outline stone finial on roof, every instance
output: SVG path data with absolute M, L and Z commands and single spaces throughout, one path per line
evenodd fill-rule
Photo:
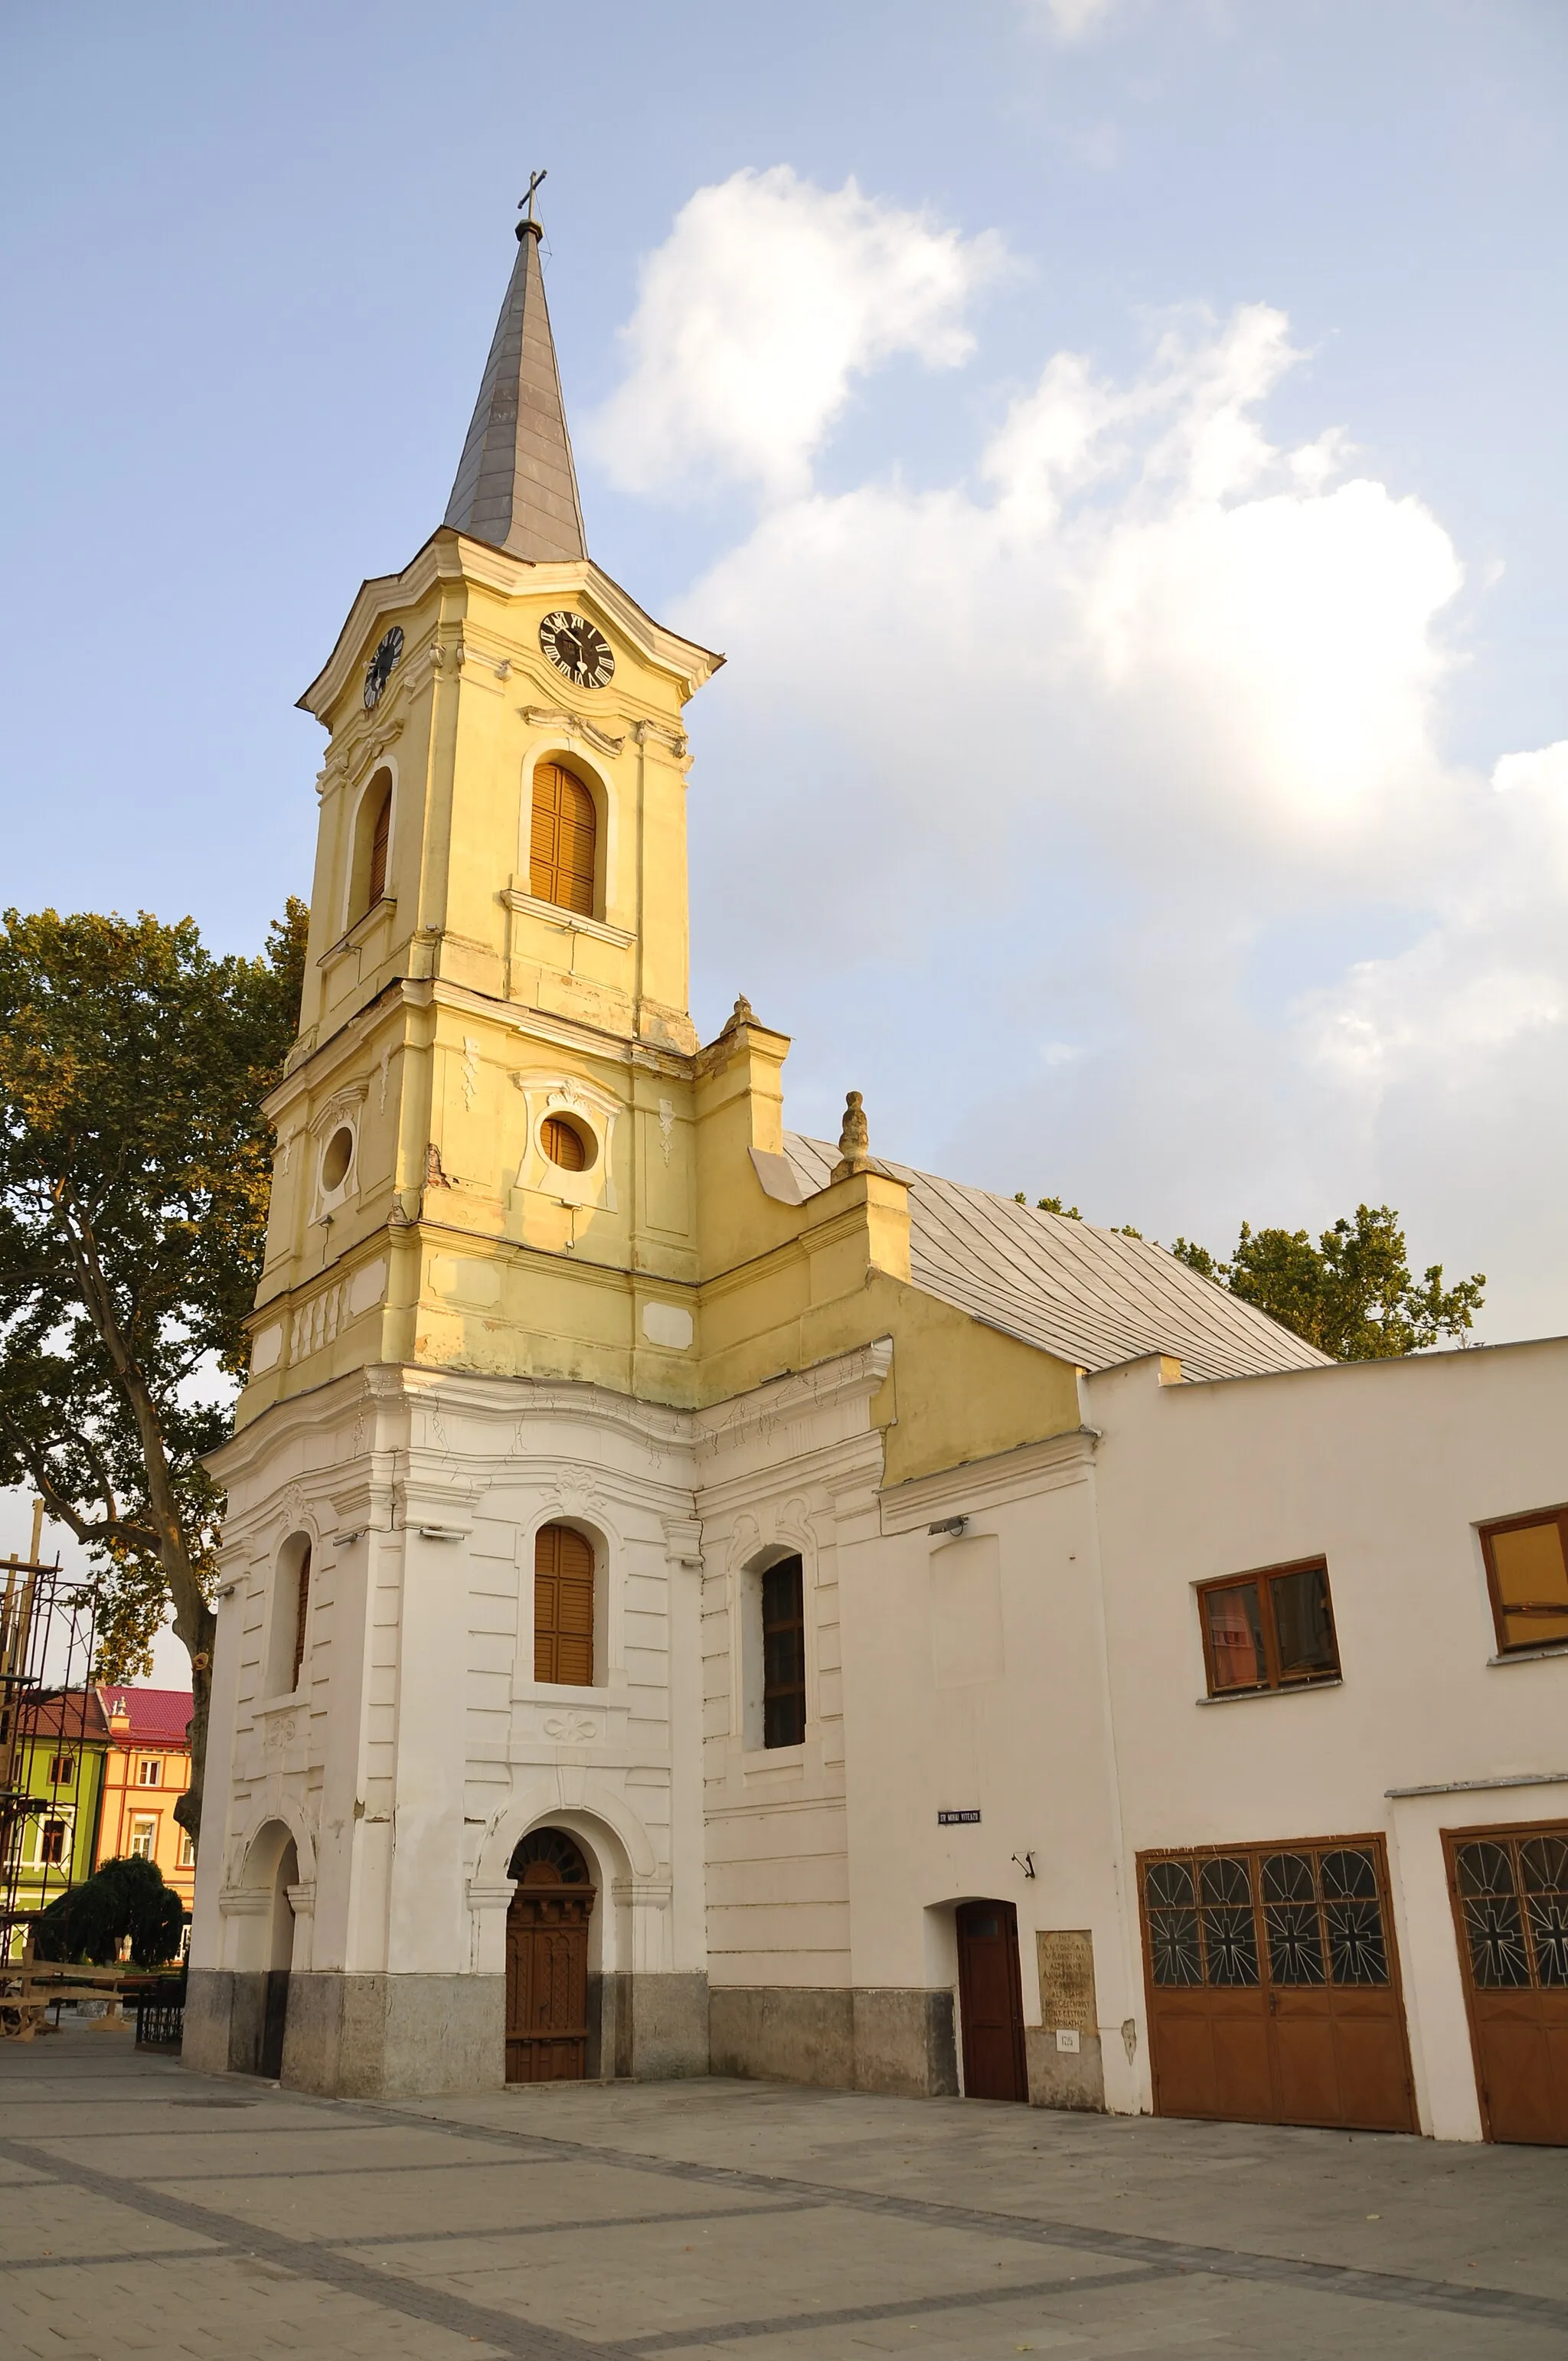
M 517 225 L 518 254 L 491 346 L 478 397 L 444 518 L 446 525 L 532 563 L 585 559 L 586 538 L 539 258 L 543 226 L 532 217 L 532 195 L 543 173 L 531 183 L 528 216 Z
M 870 1169 L 869 1132 L 861 1092 L 852 1090 L 848 1093 L 839 1142 L 839 1159 L 830 1178 L 835 1181 Z
M 730 1034 L 743 1025 L 752 1024 L 756 1022 L 754 1012 L 747 996 L 740 993 L 737 997 L 730 1016 L 721 1029 L 721 1036 Z

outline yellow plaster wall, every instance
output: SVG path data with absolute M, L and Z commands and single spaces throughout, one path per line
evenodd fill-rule
M 891 1481 L 1003 1450 L 1078 1423 L 1075 1372 L 926 1295 L 910 1281 L 907 1190 L 876 1171 L 849 1176 L 801 1205 L 763 1188 L 748 1149 L 782 1160 L 786 1039 L 741 1009 L 717 1042 L 698 1054 L 687 1013 L 685 758 L 680 715 L 703 653 L 659 634 L 595 568 L 530 568 L 444 532 L 401 577 L 366 586 L 330 667 L 307 699 L 333 731 L 325 767 L 302 1036 L 294 1070 L 269 1103 L 280 1137 L 266 1263 L 253 1328 L 291 1340 L 247 1388 L 239 1417 L 378 1359 L 598 1384 L 674 1404 L 704 1405 L 890 1334 L 895 1359 L 878 1405 Z M 533 765 L 563 759 L 590 785 L 600 813 L 600 895 L 591 925 L 532 906 L 528 848 Z M 357 798 L 383 763 L 396 774 L 386 909 L 345 927 Z M 577 1199 L 541 1156 L 530 1119 L 565 1082 L 610 1144 Z M 588 612 L 616 649 L 617 675 L 606 691 L 572 690 L 539 651 L 539 620 L 563 603 Z M 316 1180 L 324 1137 L 346 1104 L 359 1133 L 354 1188 L 323 1221 Z M 365 664 L 393 620 L 405 631 L 401 660 L 374 712 L 363 709 Z M 691 1321 L 689 1345 L 651 1340 L 643 1315 L 665 1334 Z

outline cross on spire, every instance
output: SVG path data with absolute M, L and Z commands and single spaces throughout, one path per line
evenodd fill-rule
M 547 168 L 532 171 L 525 198 L 519 201 L 518 211 L 525 211 L 525 223 L 519 227 L 519 236 L 527 226 L 537 226 L 534 211 L 534 202 L 535 192 L 547 176 Z

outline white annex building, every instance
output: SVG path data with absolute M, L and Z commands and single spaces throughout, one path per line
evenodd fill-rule
M 317 2092 L 400 2093 L 566 2076 L 752 2074 L 876 2090 L 1542 2141 L 1568 2138 L 1568 1339 L 1341 1367 L 1153 1246 L 916 1172 L 871 1154 L 858 1097 L 836 1148 L 784 1129 L 782 1037 L 741 1002 L 702 1048 L 686 1012 L 685 705 L 721 659 L 660 626 L 587 558 L 532 223 L 527 222 L 444 522 L 400 575 L 367 582 L 306 704 L 328 730 L 302 1034 L 269 1110 L 279 1137 L 268 1253 L 236 1435 L 214 1462 L 229 1499 L 185 2045 L 188 2064 L 258 2070 Z

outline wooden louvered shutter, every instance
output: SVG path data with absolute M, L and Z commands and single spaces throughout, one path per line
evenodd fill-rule
M 531 891 L 534 896 L 585 916 L 593 916 L 595 897 L 597 816 L 592 796 L 581 782 L 561 765 L 543 763 L 534 772 L 531 847 Z
M 301 1559 L 298 1579 L 296 1623 L 291 1693 L 298 1689 L 305 1654 L 308 1628 L 312 1552 L 308 1543 Z
M 539 1681 L 580 1686 L 591 1686 L 594 1674 L 594 1561 L 592 1548 L 580 1532 L 551 1523 L 541 1528 L 536 1537 L 535 1560 L 534 1677 Z
M 373 907 L 385 893 L 387 874 L 391 795 L 389 787 L 383 791 L 376 818 L 371 842 L 367 889 L 367 908 Z

